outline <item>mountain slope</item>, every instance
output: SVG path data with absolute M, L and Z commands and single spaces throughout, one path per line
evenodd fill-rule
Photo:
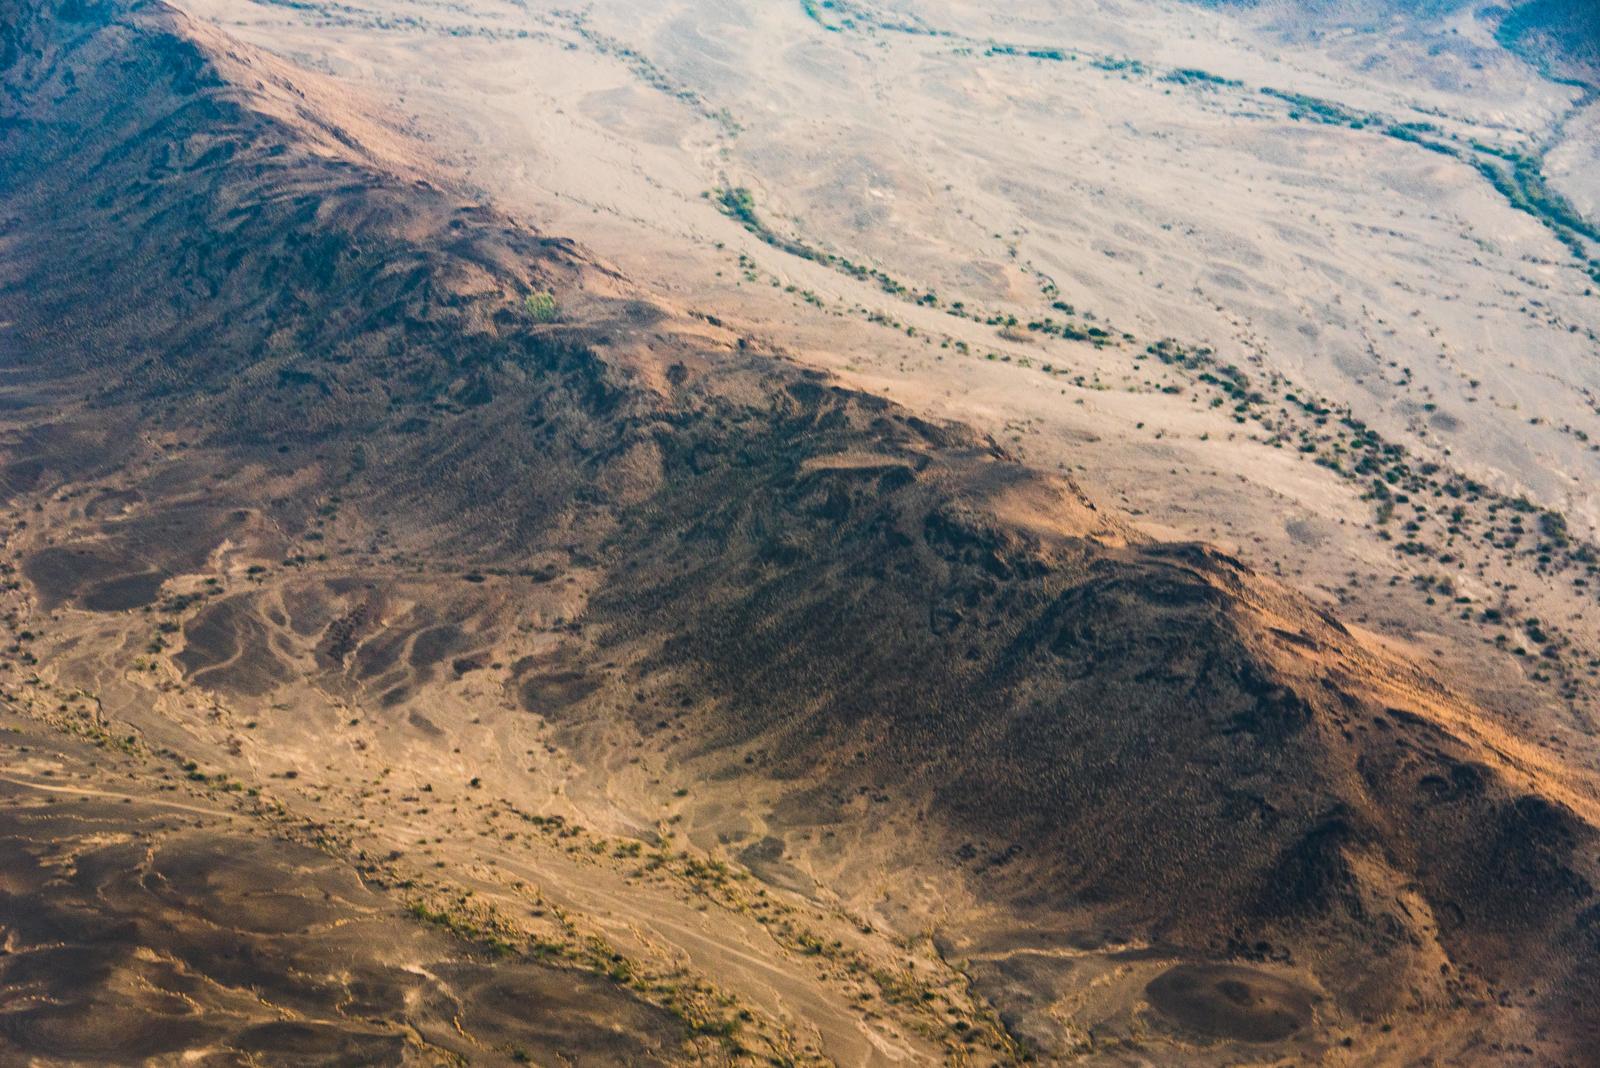
M 1529 0 L 1511 6 L 1501 19 L 1496 30 L 1500 38 L 1508 47 L 1557 72 L 1581 78 L 1592 78 L 1600 62 L 1600 10 L 1581 0 Z
M 1266 1039 L 1272 1054 L 1311 1054 L 1347 1037 L 1358 1054 L 1403 1061 L 1420 1053 L 1570 1058 L 1595 1040 L 1594 798 L 1589 784 L 1546 764 L 1424 673 L 1213 549 L 1144 540 L 1066 481 L 1031 471 L 967 428 L 942 426 L 796 366 L 718 319 L 654 299 L 579 248 L 463 198 L 412 155 L 400 130 L 359 115 L 311 76 L 237 46 L 160 4 L 4 4 L 4 19 L 4 351 L 9 551 L 22 575 L 12 658 L 56 686 L 95 694 L 103 729 L 281 795 L 281 804 L 367 835 L 396 813 L 353 807 L 396 767 L 456 792 L 405 814 L 405 841 L 460 824 L 428 809 L 479 802 L 701 850 L 809 899 L 875 912 L 864 936 L 932 929 L 943 956 L 961 956 L 1004 1027 L 956 1029 L 936 1040 L 1004 1061 L 1018 1036 L 1049 1054 L 1095 1038 L 1091 1007 L 1061 1023 L 1059 1007 L 1114 973 L 1125 989 L 1099 1019 L 1197 1058 L 1228 1059 Z M 514 854 L 485 833 L 470 861 L 493 868 Z M 1019 984 L 1023 951 L 1048 960 Z

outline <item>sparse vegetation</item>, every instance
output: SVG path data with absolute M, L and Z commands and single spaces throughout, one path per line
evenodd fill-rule
M 560 308 L 553 294 L 547 291 L 538 291 L 528 294 L 524 299 L 524 308 L 530 318 L 536 323 L 547 324 L 557 322 L 560 317 Z

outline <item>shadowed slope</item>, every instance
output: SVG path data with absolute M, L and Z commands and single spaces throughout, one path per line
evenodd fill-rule
M 1592 82 L 1600 68 L 1600 8 L 1583 0 L 1528 0 L 1511 6 L 1499 23 L 1497 32 L 1501 40 L 1514 50 L 1556 73 L 1574 76 Z

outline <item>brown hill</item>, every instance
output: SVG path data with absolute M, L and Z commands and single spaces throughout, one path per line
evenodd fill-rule
M 232 43 L 158 3 L 0 2 L 5 267 L 0 299 L 11 542 L 36 621 L 63 636 L 39 660 L 61 685 L 143 695 L 103 654 L 167 618 L 150 664 L 290 739 L 357 711 L 404 735 L 406 760 L 443 760 L 469 726 L 439 721 L 445 687 L 483 676 L 578 764 L 570 803 L 629 807 L 606 793 L 626 745 L 660 761 L 655 794 L 686 781 L 683 828 L 778 884 L 859 906 L 894 884 L 881 917 L 934 931 L 945 956 L 966 958 L 977 989 L 1040 1054 L 1079 1052 L 1101 987 L 1194 1059 L 1323 1054 L 1344 1040 L 1358 1057 L 1577 1060 L 1597 1043 L 1596 803 L 1589 783 L 1554 766 L 1420 670 L 1212 548 L 1145 540 L 1065 481 L 1021 466 L 992 441 L 829 382 L 710 317 L 654 299 L 578 248 L 463 198 L 411 157 L 401 131 L 360 115 L 311 76 Z M 211 759 L 259 786 L 267 757 L 134 696 L 113 703 L 109 728 Z M 508 791 L 542 785 L 508 763 L 481 776 Z M 318 695 L 309 727 L 291 720 L 306 685 Z M 50 1054 L 13 1028 L 14 1049 Z M 242 550 L 259 571 L 227 571 Z

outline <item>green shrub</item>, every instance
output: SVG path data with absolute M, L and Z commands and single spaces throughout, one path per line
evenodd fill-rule
M 538 291 L 528 295 L 525 299 L 524 304 L 526 311 L 535 322 L 542 323 L 553 323 L 560 317 L 560 308 L 553 294 L 547 291 Z

